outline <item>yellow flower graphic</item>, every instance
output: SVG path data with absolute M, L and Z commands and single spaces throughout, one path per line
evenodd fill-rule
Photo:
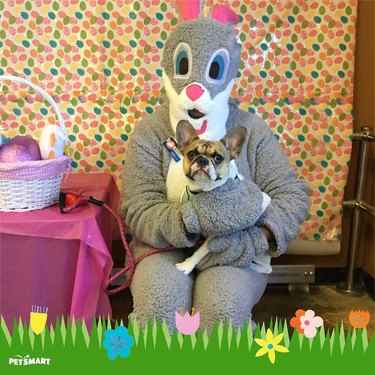
M 274 338 L 271 329 L 267 329 L 266 338 L 266 340 L 260 339 L 255 338 L 256 343 L 262 347 L 262 348 L 257 351 L 256 356 L 257 357 L 262 356 L 268 353 L 268 357 L 271 363 L 274 364 L 275 362 L 276 355 L 275 354 L 276 350 L 278 352 L 286 353 L 290 351 L 286 347 L 279 345 L 279 344 L 283 338 L 283 333 L 278 335 Z
M 48 308 L 40 306 L 33 305 L 32 307 L 32 311 L 30 314 L 30 325 L 34 333 L 34 334 L 39 335 L 44 329 L 46 324 L 47 318 Z

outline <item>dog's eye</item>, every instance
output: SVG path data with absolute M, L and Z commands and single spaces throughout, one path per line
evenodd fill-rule
M 195 158 L 196 152 L 192 150 L 193 151 L 189 151 L 187 154 L 187 156 L 190 161 L 193 160 L 194 156 Z
M 224 159 L 221 155 L 215 155 L 214 160 L 216 164 L 220 164 Z

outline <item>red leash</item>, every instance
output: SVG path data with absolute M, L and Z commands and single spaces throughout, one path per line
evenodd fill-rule
M 104 286 L 107 293 L 109 295 L 115 294 L 129 287 L 132 281 L 135 271 L 136 265 L 150 255 L 175 249 L 174 245 L 163 248 L 157 248 L 149 251 L 135 259 L 130 249 L 125 236 L 125 228 L 121 217 L 109 206 L 105 202 L 97 200 L 94 198 L 83 193 L 81 190 L 78 194 L 74 193 L 60 193 L 59 202 L 59 206 L 62 213 L 68 213 L 80 206 L 92 203 L 105 208 L 114 216 L 119 226 L 121 238 L 129 264 L 107 280 Z M 115 280 L 130 270 L 130 273 L 127 277 L 127 282 L 124 284 L 114 289 L 108 290 L 108 286 Z

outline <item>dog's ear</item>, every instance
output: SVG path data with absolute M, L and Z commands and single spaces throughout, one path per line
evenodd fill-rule
M 194 128 L 189 122 L 185 120 L 181 120 L 177 125 L 176 130 L 176 138 L 178 146 L 178 148 L 182 153 L 188 144 L 189 144 L 195 139 L 199 138 L 198 137 Z
M 233 128 L 221 139 L 228 151 L 229 151 L 231 160 L 237 158 L 241 152 L 247 136 L 247 129 L 241 126 Z

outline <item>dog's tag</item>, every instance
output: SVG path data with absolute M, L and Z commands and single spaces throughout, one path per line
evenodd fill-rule
M 182 156 L 180 152 L 177 147 L 177 143 L 173 136 L 170 137 L 162 143 L 162 145 L 170 155 L 176 162 L 179 162 L 181 159 L 182 161 Z

